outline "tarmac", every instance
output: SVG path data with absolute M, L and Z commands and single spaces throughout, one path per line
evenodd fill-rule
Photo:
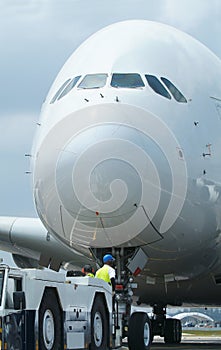
M 188 336 L 186 335 L 182 337 L 182 340 L 180 344 L 176 344 L 172 345 L 166 344 L 162 341 L 164 340 L 159 337 L 156 337 L 153 342 L 151 346 L 151 349 L 156 350 L 168 350 L 173 349 L 182 350 L 201 350 L 199 349 L 207 350 L 212 350 L 221 349 L 221 337 L 202 337 Z M 121 350 L 128 350 L 127 344 L 124 345 L 126 346 L 121 347 Z

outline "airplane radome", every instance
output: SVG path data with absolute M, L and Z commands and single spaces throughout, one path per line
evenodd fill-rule
M 27 226 L 15 219 L 12 224 L 9 218 L 1 218 L 0 223 L 0 236 L 2 240 L 2 249 L 15 249 L 15 244 L 26 249 L 25 256 L 39 256 L 41 263 L 46 265 L 53 256 L 59 264 L 72 260 L 95 259 L 99 262 L 104 253 L 111 252 L 116 256 L 118 279 L 125 278 L 131 273 L 137 274 L 138 288 L 136 292 L 138 303 L 144 302 L 152 305 L 156 321 L 154 334 L 160 332 L 160 317 L 168 304 L 175 305 L 190 303 L 209 305 L 220 305 L 221 284 L 221 156 L 221 62 L 210 50 L 189 35 L 164 24 L 140 20 L 135 20 L 113 24 L 94 34 L 77 49 L 64 65 L 54 82 L 43 105 L 32 154 L 33 190 L 39 220 L 34 239 L 37 245 L 32 245 L 32 218 Z M 11 227 L 13 232 L 13 242 L 9 239 Z M 46 240 L 47 234 L 54 243 L 50 244 Z M 41 243 L 47 250 L 41 250 Z M 62 256 L 58 253 L 61 246 Z

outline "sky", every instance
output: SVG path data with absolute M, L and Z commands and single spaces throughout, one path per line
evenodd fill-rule
M 105 26 L 119 21 L 131 19 L 143 19 L 161 22 L 168 24 L 186 32 L 199 40 L 221 58 L 221 23 L 220 19 L 221 11 L 221 0 L 215 0 L 0 0 L 0 130 L 0 216 L 36 216 L 32 194 L 32 179 L 31 174 L 25 174 L 30 170 L 29 159 L 25 154 L 30 154 L 33 139 L 42 103 L 55 77 L 67 59 L 78 46 L 93 33 Z

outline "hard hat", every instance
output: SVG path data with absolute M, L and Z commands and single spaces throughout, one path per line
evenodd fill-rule
M 104 255 L 103 259 L 103 263 L 105 263 L 109 261 L 115 261 L 114 257 L 110 254 L 105 254 L 107 255 Z

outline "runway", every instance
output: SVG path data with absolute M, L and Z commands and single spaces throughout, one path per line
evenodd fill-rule
M 221 347 L 221 338 L 219 337 L 183 337 L 182 342 L 179 344 L 169 345 L 164 343 L 160 338 L 155 340 L 154 341 L 151 346 L 151 349 L 156 350 L 168 350 L 172 349 L 183 350 L 196 350 L 200 349 L 207 350 L 213 350 L 220 349 Z M 125 343 L 125 345 L 120 349 L 124 350 L 128 350 L 128 348 Z
M 208 350 L 213 350 L 220 349 L 221 347 L 221 342 L 219 343 L 201 343 L 195 342 L 193 343 L 182 343 L 178 345 L 169 345 L 162 343 L 154 343 L 151 345 L 151 349 L 156 350 L 168 350 L 172 349 L 183 350 L 195 350 L 199 349 Z M 124 350 L 128 350 L 128 347 L 123 347 L 120 349 Z

